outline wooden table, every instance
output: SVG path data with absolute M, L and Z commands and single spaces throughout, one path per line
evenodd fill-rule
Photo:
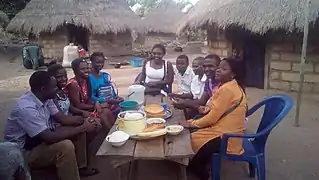
M 129 139 L 126 144 L 122 147 L 117 148 L 111 146 L 108 142 L 104 141 L 99 150 L 97 155 L 102 156 L 107 156 L 111 157 L 111 162 L 112 166 L 118 170 L 119 179 L 121 179 L 121 166 L 125 164 L 130 163 L 130 169 L 129 178 L 131 178 L 135 160 L 167 160 L 175 162 L 179 164 L 180 168 L 180 175 L 179 179 L 187 180 L 186 167 L 189 162 L 189 158 L 194 155 L 191 145 L 190 136 L 190 132 L 185 129 L 180 135 L 174 136 L 169 136 L 169 135 L 158 137 L 154 139 L 148 140 L 137 140 Z M 167 120 L 166 125 L 174 124 L 180 124 L 185 121 L 185 117 L 183 111 L 177 109 L 173 112 L 173 116 Z M 152 96 L 146 95 L 145 100 L 145 104 L 158 104 L 162 102 L 166 102 L 170 104 L 171 102 L 168 98 L 161 95 L 156 96 Z M 112 128 L 110 134 L 116 130 L 117 122 Z

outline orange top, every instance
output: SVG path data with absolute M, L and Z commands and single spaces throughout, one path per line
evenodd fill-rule
M 197 127 L 202 128 L 197 131 L 191 134 L 191 138 L 193 149 L 196 152 L 205 144 L 209 141 L 215 138 L 220 137 L 225 133 L 232 133 L 243 134 L 245 127 L 244 123 L 246 111 L 247 100 L 245 95 L 239 86 L 235 79 L 220 86 L 213 95 L 210 99 L 210 104 L 211 109 L 209 113 L 200 119 L 196 120 L 189 120 L 188 122 Z M 238 138 L 229 138 L 228 143 L 227 152 L 231 154 L 242 154 L 244 151 L 242 147 L 242 139 Z M 223 113 L 229 110 L 231 107 L 239 102 L 243 95 L 242 101 L 238 107 L 230 113 L 224 117 L 220 119 Z

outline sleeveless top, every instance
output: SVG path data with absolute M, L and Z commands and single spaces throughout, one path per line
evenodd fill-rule
M 164 67 L 163 65 L 161 69 L 155 69 L 150 65 L 150 61 L 148 61 L 145 66 L 145 75 L 146 73 L 145 83 L 153 82 L 157 82 L 163 80 L 164 80 L 166 74 L 165 70 L 165 68 L 167 72 L 167 62 L 166 60 L 164 63 Z

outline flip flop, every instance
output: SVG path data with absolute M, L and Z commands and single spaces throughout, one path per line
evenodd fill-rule
M 99 170 L 98 169 L 85 167 L 86 168 L 83 168 L 79 169 L 79 173 L 81 177 L 86 177 L 93 176 L 99 173 Z

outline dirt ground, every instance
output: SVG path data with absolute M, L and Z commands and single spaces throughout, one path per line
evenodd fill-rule
M 267 146 L 267 179 L 272 180 L 315 180 L 319 179 L 319 162 L 316 157 L 319 149 L 318 133 L 319 123 L 319 116 L 316 112 L 318 105 L 318 101 L 311 95 L 304 95 L 301 111 L 300 127 L 294 127 L 295 108 L 270 135 Z M 28 89 L 28 79 L 32 71 L 23 68 L 19 59 L 12 62 L 0 55 L 0 116 L 2 120 L 0 120 L 0 137 L 2 140 L 3 134 L 3 128 L 7 117 L 16 99 L 24 92 Z M 154 161 L 156 162 L 140 162 L 138 170 L 135 171 L 139 180 L 156 179 L 175 179 L 178 172 L 177 166 L 173 163 Z M 129 66 L 125 66 L 120 69 L 107 69 L 116 83 L 119 90 L 120 95 L 124 96 L 128 87 L 133 81 L 136 75 L 141 70 Z M 99 157 L 96 163 L 101 172 L 99 175 L 86 179 L 89 180 L 116 179 L 117 172 L 108 164 L 109 159 L 103 157 Z M 237 180 L 248 179 L 247 174 L 243 173 L 243 170 L 229 163 L 224 169 L 222 174 L 223 179 L 232 180 Z M 280 93 L 280 92 L 257 90 L 259 89 L 248 88 L 247 92 L 248 96 L 249 106 L 253 105 L 268 94 Z M 260 112 L 249 118 L 249 131 L 255 131 L 259 122 Z M 174 59 L 177 55 L 167 56 L 167 59 Z M 295 93 L 290 95 L 295 98 Z

